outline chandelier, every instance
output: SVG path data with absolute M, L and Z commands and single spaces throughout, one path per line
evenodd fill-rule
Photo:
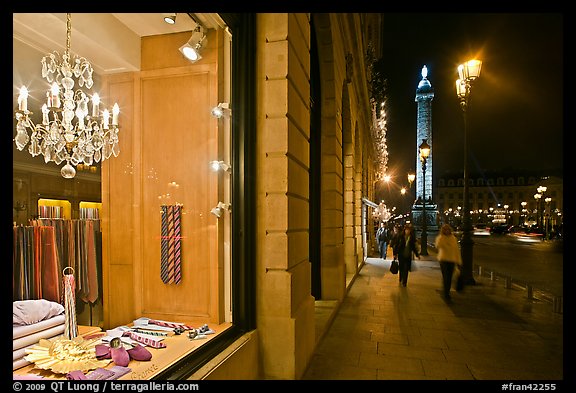
M 66 164 L 61 168 L 61 173 L 64 178 L 73 178 L 76 173 L 75 167 L 80 164 L 89 166 L 109 158 L 113 154 L 116 158 L 119 154 L 118 137 L 118 121 L 119 107 L 117 103 L 113 106 L 111 120 L 109 110 L 105 109 L 100 113 L 100 99 L 97 93 L 86 94 L 81 88 L 91 89 L 93 82 L 92 76 L 93 68 L 89 61 L 82 57 L 75 56 L 72 64 L 70 53 L 71 25 L 71 13 L 66 15 L 66 48 L 62 57 L 55 51 L 42 58 L 42 75 L 51 85 L 46 94 L 46 102 L 41 106 L 42 119 L 41 123 L 35 123 L 31 117 L 33 113 L 27 109 L 28 90 L 25 86 L 21 87 L 18 98 L 18 108 L 15 112 L 17 134 L 14 139 L 17 148 L 22 151 L 29 142 L 28 152 L 33 156 L 43 155 L 46 163 L 52 161 L 59 165 L 65 160 Z M 88 111 L 90 100 L 92 105 L 91 112 Z M 74 91 L 76 83 L 79 88 Z M 30 129 L 31 135 L 27 134 Z

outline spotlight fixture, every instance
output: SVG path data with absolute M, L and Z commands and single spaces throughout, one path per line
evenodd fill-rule
M 201 59 L 200 51 L 206 44 L 207 39 L 202 26 L 198 24 L 194 30 L 193 30 L 191 38 L 182 46 L 179 49 L 187 59 L 193 62 Z
M 212 108 L 211 113 L 212 116 L 219 119 L 228 114 L 232 111 L 231 110 L 228 103 L 219 103 L 218 105 Z
M 211 208 L 211 213 L 217 217 L 218 218 L 220 218 L 224 212 L 225 211 L 230 211 L 231 207 L 232 206 L 228 203 L 218 202 L 218 205 L 212 209 Z
M 220 169 L 224 170 L 225 171 L 229 171 L 231 170 L 231 166 L 223 161 L 219 161 L 215 160 L 214 161 L 210 161 L 210 165 L 213 170 L 213 171 L 217 171 Z
M 176 13 L 172 13 L 168 14 L 164 14 L 164 21 L 168 24 L 172 25 L 175 24 L 176 20 Z

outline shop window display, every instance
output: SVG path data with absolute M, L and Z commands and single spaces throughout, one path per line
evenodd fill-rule
M 14 375 L 33 375 L 45 378 L 94 379 L 148 379 L 157 377 L 176 361 L 192 353 L 231 327 L 231 215 L 232 205 L 230 165 L 218 172 L 211 172 L 209 163 L 214 160 L 225 163 L 231 162 L 231 116 L 212 116 L 211 109 L 226 100 L 229 115 L 231 80 L 223 70 L 229 70 L 231 38 L 227 30 L 217 27 L 209 30 L 201 60 L 192 65 L 179 58 L 149 53 L 145 50 L 170 45 L 176 37 L 153 37 L 143 41 L 143 71 L 129 78 L 140 87 L 137 91 L 126 83 L 126 75 L 105 77 L 102 81 L 102 91 L 123 103 L 120 121 L 127 136 L 120 133 L 120 154 L 89 173 L 78 173 L 74 181 L 78 183 L 89 177 L 90 188 L 77 187 L 73 196 L 69 196 L 70 185 L 52 175 L 37 182 L 41 175 L 18 172 L 18 177 L 30 187 L 26 194 L 28 205 L 35 202 L 31 194 L 57 200 L 65 194 L 64 202 L 39 201 L 38 214 L 14 224 L 14 307 L 21 302 L 49 302 L 53 305 L 64 303 L 66 268 L 72 268 L 78 337 L 67 337 L 53 327 L 69 323 L 69 318 L 62 313 L 41 319 L 49 332 L 19 348 L 14 363 Z M 79 345 L 95 356 L 91 361 L 45 366 L 53 360 L 46 352 L 63 351 L 73 345 Z M 94 183 L 102 187 L 95 193 Z M 62 195 L 56 190 L 61 184 Z

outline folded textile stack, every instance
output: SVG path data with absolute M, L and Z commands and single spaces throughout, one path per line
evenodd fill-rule
M 13 301 L 13 370 L 23 367 L 31 363 L 24 358 L 26 355 L 26 348 L 30 348 L 37 344 L 42 339 L 50 339 L 58 336 L 64 333 L 65 325 L 65 321 L 64 308 L 61 304 L 43 299 L 37 300 Z

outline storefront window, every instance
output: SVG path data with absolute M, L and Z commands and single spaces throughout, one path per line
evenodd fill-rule
M 58 167 L 14 148 L 13 218 L 14 224 L 14 301 L 46 299 L 57 303 L 61 302 L 63 270 L 72 266 L 78 287 L 76 293 L 76 323 L 83 328 L 79 332 L 114 331 L 124 327 L 132 328 L 143 319 L 180 324 L 188 328 L 184 336 L 169 330 L 165 348 L 149 348 L 158 361 L 135 363 L 126 379 L 159 379 L 187 376 L 241 333 L 254 327 L 251 228 L 252 187 L 247 172 L 253 164 L 250 152 L 254 129 L 253 104 L 253 19 L 252 15 L 180 14 L 180 18 L 189 18 L 205 32 L 200 60 L 191 63 L 177 50 L 190 36 L 189 32 L 141 37 L 141 70 L 102 75 L 97 81 L 103 96 L 120 102 L 120 154 L 102 163 L 78 166 L 75 179 L 62 179 Z M 15 38 L 14 76 L 23 80 L 39 73 L 39 59 L 44 56 Z M 34 270 L 34 255 L 25 254 L 26 245 L 34 241 L 46 243 L 35 228 L 39 225 L 48 227 L 54 248 L 46 259 L 51 271 Z M 33 365 L 23 361 L 17 372 L 30 372 Z M 33 24 L 32 18 L 13 14 L 19 22 Z M 29 55 L 38 58 L 37 67 L 27 67 Z

